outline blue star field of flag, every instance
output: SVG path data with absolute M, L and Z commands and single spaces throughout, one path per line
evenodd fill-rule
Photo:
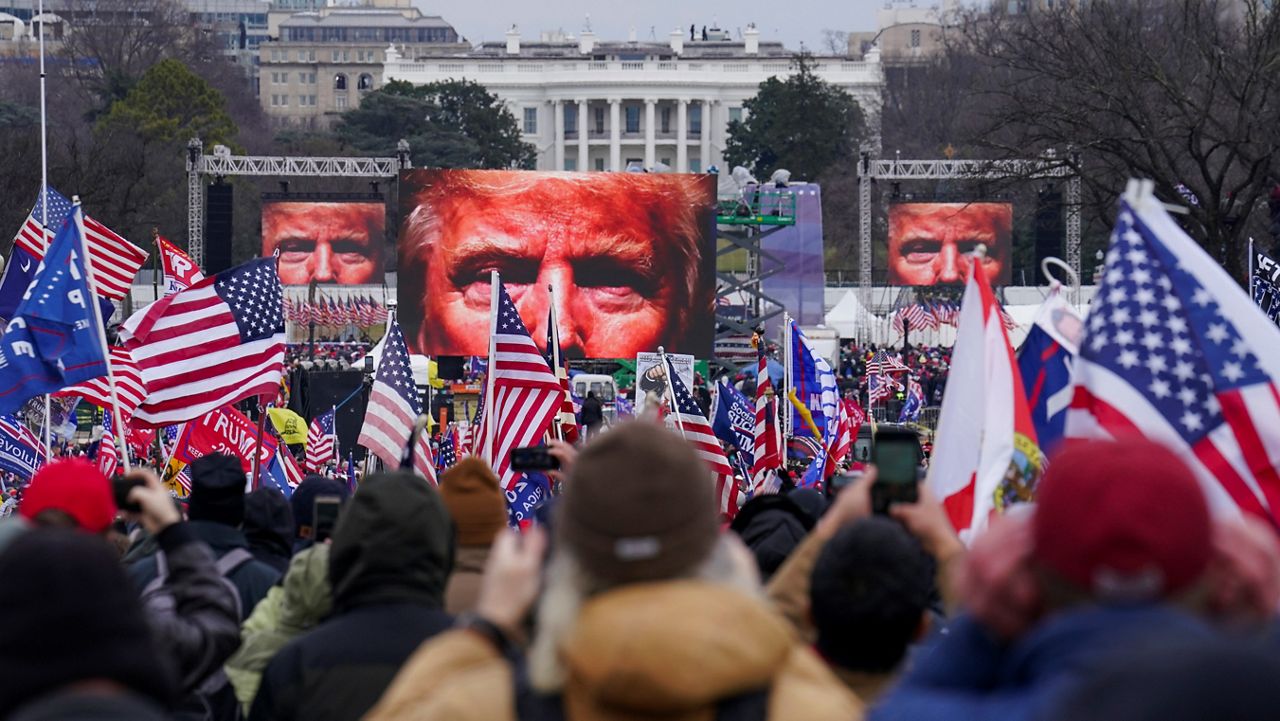
M 1080 357 L 1110 370 L 1138 391 L 1191 445 L 1225 422 L 1214 390 L 1223 391 L 1268 381 L 1252 351 L 1211 294 L 1186 269 L 1150 229 L 1138 222 L 1126 204 L 1121 210 L 1106 258 L 1106 274 L 1089 313 L 1088 334 Z
M 418 390 L 414 382 L 407 349 L 398 320 L 393 320 L 384 348 L 384 353 L 377 370 L 375 382 L 386 384 L 394 393 L 407 399 L 413 416 L 418 416 L 421 412 L 421 403 Z
M 245 264 L 225 273 L 218 274 L 215 283 L 215 292 L 229 305 L 243 343 L 265 339 L 284 332 L 283 294 L 273 258 L 263 258 Z

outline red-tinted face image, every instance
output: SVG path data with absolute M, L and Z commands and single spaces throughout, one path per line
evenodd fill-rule
M 714 313 L 713 228 L 714 179 L 691 175 L 534 173 L 518 171 L 411 171 L 401 182 L 404 216 L 398 250 L 401 319 L 410 348 L 429 355 L 486 355 L 490 309 L 490 271 L 497 270 L 537 345 L 544 346 L 553 287 L 560 343 L 568 357 L 625 358 L 663 346 L 669 351 L 705 355 L 710 352 Z
M 383 262 L 385 230 L 385 206 L 380 203 L 358 202 L 272 202 L 263 205 L 263 256 L 269 256 L 279 249 L 278 267 L 281 283 L 288 285 L 306 285 L 312 280 L 323 283 L 354 284 L 379 284 L 383 282 Z
M 987 246 L 982 266 L 992 285 L 1007 284 L 1011 273 L 1010 253 L 1011 247 L 1012 205 L 1005 203 L 902 203 L 890 205 L 888 252 L 889 285 L 927 286 L 941 284 L 960 284 L 967 281 L 971 262 L 967 256 L 980 244 Z

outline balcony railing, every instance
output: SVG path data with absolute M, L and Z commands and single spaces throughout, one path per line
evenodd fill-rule
M 519 59 L 459 61 L 455 58 L 436 60 L 427 58 L 420 60 L 403 60 L 387 62 L 385 67 L 388 78 L 418 80 L 416 76 L 431 79 L 453 77 L 482 77 L 509 76 L 516 82 L 554 82 L 561 74 L 568 80 L 579 73 L 617 73 L 640 78 L 651 73 L 656 81 L 670 82 L 672 73 L 680 72 L 709 76 L 731 74 L 736 77 L 767 76 L 790 73 L 792 69 L 790 63 L 774 59 L 762 60 L 705 60 L 623 61 Z M 879 63 L 828 59 L 814 63 L 815 72 L 825 80 L 847 84 L 863 83 L 878 84 L 883 81 Z M 515 80 L 519 77 L 528 78 L 528 81 Z

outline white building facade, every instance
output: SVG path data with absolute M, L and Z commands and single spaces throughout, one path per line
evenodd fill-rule
M 599 43 L 589 31 L 577 37 L 545 37 L 534 43 L 523 43 L 514 27 L 503 43 L 486 43 L 461 56 L 409 58 L 393 48 L 387 51 L 382 77 L 421 84 L 452 79 L 477 81 L 508 104 L 523 129 L 525 140 L 536 146 L 538 170 L 621 171 L 635 164 L 651 169 L 661 163 L 678 172 L 703 172 L 711 165 L 723 169 L 728 123 L 744 117 L 743 102 L 755 95 L 761 82 L 772 76 L 789 75 L 792 53 L 777 43 L 761 43 L 757 29 L 748 27 L 737 42 L 716 29 L 702 36 L 673 30 L 667 44 L 634 41 Z M 824 80 L 851 93 L 872 121 L 879 117 L 882 77 L 878 56 L 874 52 L 858 62 L 838 57 L 815 57 L 815 72 Z

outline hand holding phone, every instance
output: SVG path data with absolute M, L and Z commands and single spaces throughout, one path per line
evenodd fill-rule
M 314 504 L 313 527 L 313 538 L 316 543 L 322 543 L 333 535 L 341 508 L 342 501 L 341 497 L 334 495 L 322 495 L 316 497 Z
M 129 496 L 133 488 L 146 485 L 146 477 L 137 472 L 115 476 L 112 480 L 113 495 L 116 506 L 121 510 L 133 513 L 140 513 L 142 509 L 139 503 L 130 500 Z
M 559 470 L 561 461 L 555 456 L 551 454 L 548 448 L 541 446 L 535 447 L 524 447 L 512 449 L 510 453 L 511 469 L 519 471 L 538 471 Z
M 916 503 L 919 496 L 919 470 L 922 457 L 918 436 L 912 429 L 881 429 L 876 433 L 872 449 L 872 461 L 878 472 L 876 481 L 871 488 L 871 494 L 873 513 L 886 516 L 892 503 Z

